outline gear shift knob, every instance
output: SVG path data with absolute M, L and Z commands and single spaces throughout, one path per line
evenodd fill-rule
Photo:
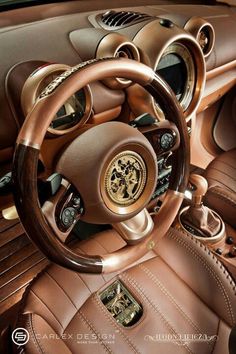
M 189 180 L 190 184 L 194 186 L 195 188 L 192 192 L 192 204 L 196 206 L 197 206 L 201 205 L 202 201 L 202 199 L 206 193 L 208 189 L 208 183 L 206 179 L 203 176 L 195 174 L 191 174 Z

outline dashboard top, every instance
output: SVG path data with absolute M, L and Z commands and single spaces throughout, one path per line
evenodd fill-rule
M 148 1 L 125 1 L 121 0 L 119 9 L 113 9 L 116 13 L 121 11 L 146 14 L 144 18 L 139 21 L 117 26 L 111 26 L 101 20 L 107 10 L 107 1 L 79 1 L 60 3 L 55 7 L 50 4 L 0 13 L 0 49 L 1 55 L 0 68 L 0 151 L 12 148 L 22 121 L 15 109 L 20 103 L 20 93 L 28 76 L 38 67 L 50 63 L 58 63 L 73 66 L 84 60 L 96 57 L 99 48 L 101 56 L 106 54 L 122 56 L 130 53 L 138 59 L 149 65 L 155 70 L 164 70 L 171 64 L 172 69 L 178 67 L 187 80 L 195 80 L 193 85 L 198 85 L 197 79 L 204 81 L 205 70 L 209 71 L 236 60 L 236 48 L 234 44 L 234 35 L 236 31 L 236 14 L 235 9 L 227 6 L 183 5 L 167 5 L 163 2 L 152 0 Z M 123 82 L 118 86 L 110 88 L 109 83 L 95 83 L 90 86 L 93 102 L 92 113 L 99 114 L 122 105 L 124 101 Z M 209 52 L 201 55 L 198 42 L 194 19 L 198 19 L 197 24 L 201 27 L 199 16 L 210 26 L 201 32 L 213 30 L 215 37 Z M 198 57 L 198 61 L 191 64 L 189 54 L 169 53 L 169 46 L 176 42 L 179 45 L 186 46 L 189 51 Z M 111 50 L 114 43 L 124 44 L 113 36 L 125 38 L 128 42 L 128 46 L 113 53 L 119 46 Z M 185 82 L 181 82 L 175 88 L 180 96 Z M 157 67 L 158 63 L 168 51 L 169 56 Z M 206 39 L 207 33 L 203 33 L 202 44 Z M 107 98 L 101 103 L 101 93 Z M 194 76 L 190 65 L 195 66 Z M 110 48 L 105 42 L 110 38 Z M 100 45 L 102 40 L 105 44 L 102 49 Z M 138 47 L 139 53 L 131 46 Z

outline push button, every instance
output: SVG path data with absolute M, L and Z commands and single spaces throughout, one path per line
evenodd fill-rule
M 227 236 L 226 242 L 228 245 L 232 245 L 234 243 L 234 239 L 230 236 L 228 238 Z
M 67 228 L 69 228 L 73 224 L 77 214 L 77 211 L 72 207 L 68 207 L 63 210 L 61 217 L 62 224 Z
M 160 139 L 160 145 L 163 150 L 169 150 L 173 145 L 174 139 L 173 135 L 169 133 L 166 133 L 162 135 Z

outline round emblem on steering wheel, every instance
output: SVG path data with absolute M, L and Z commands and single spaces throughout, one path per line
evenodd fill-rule
M 134 203 L 139 197 L 142 193 L 146 184 L 147 174 L 146 166 L 142 157 L 138 154 L 134 152 L 130 151 L 125 151 L 115 156 L 110 163 L 105 173 L 105 185 L 106 191 L 110 199 L 117 204 L 123 206 L 128 206 Z

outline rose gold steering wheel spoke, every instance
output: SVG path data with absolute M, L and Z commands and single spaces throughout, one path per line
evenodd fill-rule
M 150 235 L 153 229 L 154 225 L 152 218 L 150 214 L 145 207 L 143 210 L 142 210 L 136 215 L 130 219 L 122 222 L 116 223 L 112 225 L 113 227 L 127 243 L 128 244 L 133 244 L 137 243 L 141 241 L 145 238 Z

